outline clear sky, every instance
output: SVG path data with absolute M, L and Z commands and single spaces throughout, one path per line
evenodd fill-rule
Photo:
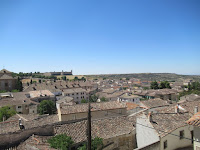
M 0 69 L 4 67 L 10 71 L 19 72 L 31 72 L 38 71 L 43 72 L 50 71 L 73 70 L 74 74 L 87 74 L 130 73 L 165 72 L 184 74 L 200 74 L 200 0 L 89 0 L 29 0 L 0 0 Z

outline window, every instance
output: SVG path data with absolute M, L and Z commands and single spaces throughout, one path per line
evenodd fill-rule
M 193 137 L 194 133 L 195 132 L 191 131 L 191 136 L 192 142 L 193 144 Z
M 5 87 L 8 87 L 8 83 L 5 83 Z
M 184 137 L 184 130 L 180 131 L 180 139 L 183 139 Z
M 18 108 L 21 108 L 21 106 L 18 106 Z
M 79 94 L 78 92 L 77 95 Z
M 75 93 L 71 94 L 74 95 L 74 94 Z
M 134 103 L 134 98 L 133 101 Z
M 164 141 L 164 149 L 168 148 L 167 147 L 167 141 L 168 140 Z

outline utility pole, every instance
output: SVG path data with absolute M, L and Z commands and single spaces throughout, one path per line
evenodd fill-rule
M 87 125 L 88 131 L 87 129 L 88 133 L 87 132 L 88 136 L 87 134 L 88 141 L 87 146 L 88 150 L 91 150 L 91 110 L 90 105 L 90 101 L 89 99 L 88 106 L 88 119 L 87 124 L 88 122 L 88 127 Z

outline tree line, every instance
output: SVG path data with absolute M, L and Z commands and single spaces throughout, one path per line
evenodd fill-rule
M 159 85 L 157 81 L 152 81 L 154 82 L 151 82 L 150 88 L 153 89 L 165 89 L 166 88 L 171 89 L 170 83 L 167 81 L 161 81 Z

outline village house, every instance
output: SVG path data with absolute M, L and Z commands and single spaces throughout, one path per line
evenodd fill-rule
M 192 141 L 187 139 L 192 139 L 193 133 L 193 128 L 187 126 L 186 122 L 190 116 L 188 112 L 184 112 L 180 110 L 180 107 L 176 106 L 171 106 L 175 110 L 175 114 L 174 112 L 168 113 L 157 113 L 149 112 L 149 114 L 143 114 L 137 117 L 136 124 L 136 134 L 138 149 L 161 150 L 172 150 L 180 148 L 187 148 L 189 150 L 192 148 Z M 167 109 L 169 108 L 162 108 L 163 110 Z
M 140 103 L 140 96 L 135 95 L 128 93 L 126 93 L 124 94 L 118 97 L 120 98 L 117 98 L 121 101 L 129 102 Z
M 7 106 L 12 107 L 17 113 L 22 114 L 36 114 L 38 112 L 37 108 L 39 104 L 39 103 L 32 101 L 29 96 L 29 93 L 25 92 L 17 92 L 15 93 L 1 93 L 0 96 L 0 107 Z
M 92 103 L 91 104 L 91 113 L 92 119 L 103 118 L 111 116 L 115 116 L 126 115 L 126 104 L 122 102 L 112 101 L 108 102 Z M 70 105 L 61 104 L 57 104 L 57 110 L 60 122 L 61 121 L 75 120 L 79 119 L 86 118 L 88 114 L 88 104 L 86 103 L 82 104 L 78 104 L 70 106 Z
M 193 142 L 193 146 L 194 150 L 200 150 L 200 112 L 198 112 L 198 107 L 195 108 L 194 116 L 191 117 L 187 122 L 188 124 L 194 127 L 193 136 L 193 140 L 192 138 Z
M 2 69 L 0 72 L 0 91 L 3 90 L 7 91 L 11 91 L 15 89 L 16 89 L 16 85 L 17 79 L 13 77 L 12 76 L 12 72 L 9 71 L 5 69 Z
M 67 89 L 63 90 L 62 95 L 65 96 L 73 97 L 74 101 L 75 102 L 79 104 L 79 102 L 80 104 L 82 99 L 88 100 L 89 98 L 89 96 L 85 89 L 79 88 L 75 88 L 73 89 Z
M 164 100 L 168 100 L 177 101 L 178 99 L 178 92 L 176 90 L 172 89 L 160 89 L 156 90 L 143 90 L 135 92 L 134 94 L 137 95 L 141 96 L 146 99 L 150 99 L 159 98 Z
M 40 102 L 39 103 L 44 100 L 50 100 L 55 101 L 56 99 L 55 95 L 48 90 L 40 90 L 38 91 L 30 91 L 29 94 L 31 100 L 36 102 Z

